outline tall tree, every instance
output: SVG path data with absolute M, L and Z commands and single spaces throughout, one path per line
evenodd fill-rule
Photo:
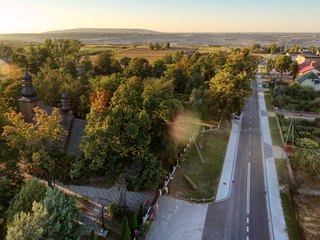
M 8 210 L 8 222 L 12 222 L 14 215 L 20 212 L 30 213 L 32 209 L 32 206 L 33 202 L 41 202 L 45 196 L 47 188 L 35 178 L 33 178 L 30 180 L 23 186 L 18 194 L 16 194 L 10 203 L 10 206 Z
M 9 146 L 19 151 L 20 158 L 24 159 L 28 163 L 35 169 L 40 169 L 45 172 L 46 177 L 50 187 L 52 184 L 52 178 L 59 167 L 59 162 L 63 160 L 61 156 L 57 155 L 61 150 L 62 143 L 66 135 L 66 133 L 61 124 L 62 118 L 58 109 L 54 108 L 50 116 L 46 111 L 36 108 L 35 109 L 34 123 L 28 123 L 24 121 L 22 114 L 18 114 L 11 112 L 6 115 L 10 124 L 5 126 L 2 134 L 5 138 Z
M 290 65 L 292 61 L 290 56 L 284 55 L 279 55 L 275 58 L 275 62 L 274 64 L 275 70 L 281 73 L 281 78 L 279 79 L 282 79 L 283 73 L 289 71 L 290 69 Z
M 121 239 L 124 240 L 130 240 L 130 231 L 127 217 L 124 217 L 122 224 L 122 230 Z
M 74 198 L 68 196 L 56 189 L 49 188 L 43 201 L 44 206 L 47 210 L 49 216 L 47 217 L 44 231 L 43 235 L 43 239 L 57 240 L 64 239 L 80 239 L 82 232 L 82 228 L 80 224 L 79 225 L 80 214 L 79 210 L 76 206 L 76 202 Z
M 116 60 L 112 54 L 108 52 L 103 52 L 97 56 L 95 61 L 94 62 L 94 69 L 96 74 L 99 75 L 109 75 L 113 73 L 121 72 L 121 66 L 118 60 Z
M 250 95 L 251 91 L 250 84 L 250 79 L 245 75 L 240 74 L 236 75 L 226 70 L 222 70 L 217 73 L 214 78 L 212 78 L 209 84 L 213 95 L 217 102 L 216 103 L 221 112 L 225 112 L 227 115 L 236 112 L 241 112 L 244 105 L 245 98 Z
M 274 67 L 274 63 L 273 59 L 269 58 L 266 60 L 266 65 L 265 63 L 266 67 L 266 70 L 269 76 L 270 76 L 270 73 Z
M 39 240 L 44 239 L 43 236 L 45 230 L 48 213 L 45 207 L 41 203 L 33 202 L 32 205 L 32 212 L 27 213 L 22 211 L 18 213 L 14 216 L 13 222 L 8 225 L 7 234 L 6 240 L 22 240 L 20 239 L 29 240 Z
M 145 78 L 150 76 L 151 78 L 152 74 L 152 67 L 147 59 L 139 57 L 140 58 L 135 58 L 131 60 L 128 66 L 125 71 L 126 76 L 130 77 L 137 76 L 135 77 Z
M 294 62 L 291 62 L 289 69 L 290 69 L 290 75 L 292 76 L 293 80 L 295 80 L 299 72 L 299 66 L 297 62 L 296 61 L 292 61 Z

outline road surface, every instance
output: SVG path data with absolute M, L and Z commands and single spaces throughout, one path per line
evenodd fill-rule
M 269 228 L 268 211 L 266 201 L 266 193 L 264 181 L 265 181 L 263 159 L 262 139 L 261 135 L 257 84 L 253 83 L 253 94 L 248 100 L 243 111 L 241 120 L 239 141 L 231 193 L 228 199 L 221 202 L 217 202 L 209 205 L 206 218 L 202 239 L 207 240 L 215 239 L 222 240 L 237 240 L 242 239 L 247 240 L 251 239 L 266 240 L 270 240 Z

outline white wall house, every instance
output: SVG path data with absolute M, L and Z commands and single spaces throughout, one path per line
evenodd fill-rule
M 310 86 L 314 88 L 315 90 L 320 91 L 320 76 L 319 72 L 318 74 L 313 71 L 308 71 L 310 72 L 305 73 L 297 78 L 296 81 L 302 86 Z

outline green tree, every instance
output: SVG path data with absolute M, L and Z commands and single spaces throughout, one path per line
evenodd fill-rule
M 20 48 L 15 49 L 11 55 L 9 59 L 11 63 L 15 64 L 21 68 L 23 69 L 27 69 L 28 67 L 28 60 L 24 49 L 19 47 Z
M 157 59 L 153 64 L 153 77 L 158 78 L 162 77 L 163 75 L 164 77 L 164 72 L 165 72 L 167 68 L 165 62 L 163 60 L 159 59 Z
M 122 230 L 121 239 L 124 240 L 130 240 L 130 231 L 128 223 L 128 221 L 127 217 L 124 217 L 122 224 Z
M 29 240 L 35 240 L 46 239 L 43 236 L 45 230 L 48 214 L 46 209 L 41 203 L 33 202 L 32 205 L 32 211 L 28 213 L 22 211 L 16 214 L 15 215 L 12 223 L 8 224 L 6 240 L 22 240 L 20 239 Z
M 11 47 L 3 44 L 1 42 L 0 47 L 0 57 L 3 57 L 10 58 L 11 54 L 12 56 L 13 51 Z
M 139 228 L 138 227 L 138 223 L 136 211 L 133 211 L 130 216 L 130 229 L 132 233 L 135 229 Z
M 142 224 L 143 220 L 143 218 L 145 215 L 144 206 L 142 202 L 139 207 L 138 218 L 137 216 L 138 220 L 138 224 Z
M 270 76 L 270 73 L 274 67 L 274 64 L 273 59 L 269 58 L 266 60 L 266 70 L 269 76 Z
M 312 176 L 316 176 L 320 174 L 320 168 L 319 153 L 317 152 L 317 148 L 319 148 L 319 144 L 316 142 L 310 139 L 306 138 L 300 138 L 298 139 L 297 139 L 296 143 L 298 147 L 295 151 L 291 157 L 291 160 L 295 168 L 299 168 L 303 169 L 306 173 Z
M 253 52 L 255 52 L 261 48 L 261 45 L 259 44 L 254 44 L 254 46 L 253 44 L 251 48 Z
M 43 201 L 43 203 L 48 212 L 49 216 L 47 217 L 44 231 L 43 235 L 43 239 L 53 240 L 68 239 L 80 239 L 82 228 L 80 224 L 79 225 L 80 214 L 79 210 L 76 206 L 76 202 L 74 198 L 66 195 L 58 190 L 49 188 Z
M 59 109 L 54 108 L 50 116 L 46 111 L 36 108 L 35 107 L 34 123 L 28 123 L 24 121 L 22 114 L 18 114 L 11 112 L 6 115 L 9 122 L 9 125 L 4 126 L 2 135 L 6 140 L 9 146 L 19 151 L 20 158 L 25 160 L 27 164 L 31 164 L 34 169 L 41 169 L 45 174 L 49 186 L 53 186 L 51 180 L 57 172 L 57 170 L 61 164 L 60 162 L 64 160 L 61 155 L 56 154 L 62 151 L 61 149 L 62 143 L 66 135 L 66 133 L 61 124 L 62 118 Z
M 161 48 L 161 46 L 157 41 L 154 46 L 154 47 L 156 50 L 160 50 Z
M 152 75 L 152 67 L 149 63 L 147 59 L 139 57 L 131 60 L 128 66 L 125 71 L 126 76 L 131 77 L 135 76 L 138 77 L 142 78 L 151 77 Z
M 91 230 L 90 240 L 97 240 L 96 234 L 94 229 Z
M 3 127 L 8 124 L 4 114 L 7 109 L 5 105 L 4 100 L 0 97 L 0 158 L 0 218 L 0 239 L 4 239 L 6 231 L 5 227 L 6 225 L 7 217 L 6 212 L 9 206 L 10 202 L 17 192 L 19 192 L 23 179 L 21 175 L 20 169 L 17 164 L 18 160 L 18 151 L 8 145 L 4 137 L 2 137 Z
M 170 42 L 167 42 L 165 45 L 165 49 L 170 49 L 171 45 L 170 47 Z
M 297 62 L 295 61 L 294 61 L 290 64 L 289 71 L 290 69 L 290 74 L 293 78 L 293 80 L 295 80 L 298 74 L 299 70 L 299 66 Z
M 209 84 L 213 95 L 220 110 L 228 115 L 234 112 L 241 112 L 244 105 L 245 98 L 249 96 L 251 92 L 250 83 L 250 79 L 243 75 L 242 74 L 236 75 L 230 72 L 224 70 L 217 73 L 214 78 L 212 78 Z
M 98 55 L 94 63 L 94 70 L 97 75 L 109 75 L 113 73 L 119 72 L 121 71 L 121 67 L 120 63 L 116 60 L 112 54 L 108 52 L 103 52 Z
M 122 82 L 113 94 L 109 107 L 101 112 L 97 113 L 93 111 L 89 114 L 85 137 L 81 145 L 86 157 L 91 160 L 90 168 L 96 170 L 101 169 L 105 169 L 107 175 L 115 177 L 119 175 L 124 167 L 127 166 L 135 170 L 134 176 L 128 178 L 129 185 L 133 188 L 154 188 L 161 180 L 163 173 L 161 162 L 172 158 L 177 155 L 172 153 L 172 147 L 173 143 L 168 130 L 171 122 L 179 108 L 178 102 L 173 99 L 173 89 L 172 82 L 158 79 L 143 80 L 136 78 L 132 78 Z
M 19 193 L 15 195 L 11 202 L 10 201 L 10 206 L 7 213 L 8 215 L 8 222 L 12 222 L 14 215 L 20 212 L 30 213 L 32 209 L 32 206 L 33 202 L 41 202 L 45 196 L 47 188 L 38 180 L 34 178 L 33 178 L 27 182 L 26 183 L 21 189 Z
M 275 62 L 274 64 L 275 70 L 281 73 L 281 78 L 279 79 L 282 79 L 283 73 L 290 70 L 290 65 L 292 61 L 290 56 L 284 55 L 279 55 L 275 58 Z
M 252 80 L 256 77 L 255 76 L 257 69 L 257 58 L 251 54 L 250 55 L 250 50 L 246 48 L 242 49 L 237 48 L 232 50 L 227 59 L 226 64 L 227 71 L 235 75 L 239 75 L 240 74 Z
M 121 65 L 125 68 L 128 66 L 131 60 L 131 58 L 130 58 L 126 56 L 120 59 L 120 61 Z
M 174 88 L 177 93 L 186 93 L 187 88 L 189 80 L 189 76 L 187 72 L 184 68 L 176 66 L 170 66 L 166 72 L 165 73 L 165 77 L 168 79 L 172 80 L 173 84 L 174 84 Z
M 149 48 L 152 50 L 154 50 L 155 47 L 153 43 L 149 43 Z
M 276 44 L 274 43 L 273 43 L 269 45 L 270 53 L 273 54 L 277 52 L 278 52 L 278 48 Z

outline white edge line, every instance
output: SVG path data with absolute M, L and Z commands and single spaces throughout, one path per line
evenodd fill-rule
M 251 174 L 251 162 L 248 162 L 247 178 L 247 187 L 246 202 L 246 214 L 250 214 L 250 182 L 251 178 L 250 180 Z

